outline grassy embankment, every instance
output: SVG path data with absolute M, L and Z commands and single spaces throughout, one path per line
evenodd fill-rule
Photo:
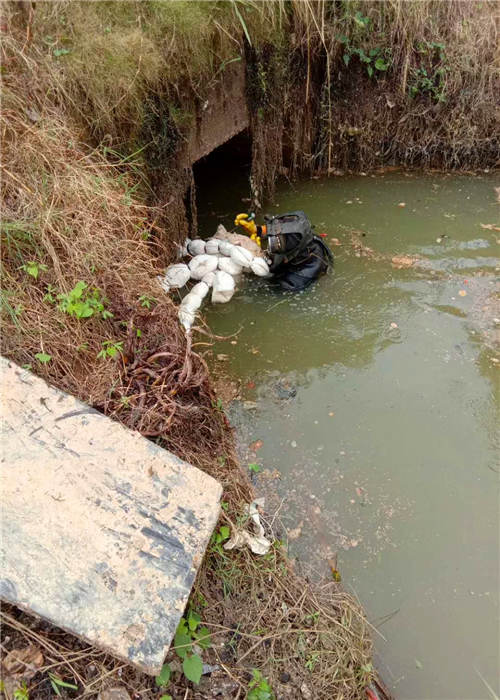
M 292 174 L 351 168 L 366 169 L 390 162 L 423 166 L 473 168 L 491 165 L 495 156 L 493 94 L 495 40 L 491 6 L 487 3 L 387 2 L 314 3 L 306 1 L 289 3 L 215 2 L 46 3 L 5 6 L 3 55 L 2 292 L 2 353 L 170 449 L 219 478 L 225 487 L 222 526 L 238 522 L 252 491 L 234 459 L 232 435 L 217 404 L 203 357 L 190 347 L 178 326 L 174 302 L 160 290 L 155 278 L 187 231 L 183 195 L 192 173 L 178 157 L 209 86 L 221 78 L 228 63 L 245 56 L 248 63 L 248 91 L 252 115 L 254 195 L 269 192 L 283 166 Z M 314 590 L 292 572 L 279 546 L 261 560 L 245 552 L 227 554 L 214 542 L 200 573 L 191 603 L 212 631 L 212 647 L 203 657 L 223 664 L 243 694 L 249 668 L 260 668 L 276 690 L 296 698 L 304 682 L 314 698 L 361 698 L 371 675 L 369 634 L 356 604 L 334 585 Z M 77 665 L 79 689 L 91 694 L 112 681 L 116 661 L 90 656 L 100 673 L 90 681 Z M 128 669 L 123 677 L 131 689 L 155 690 L 149 680 Z M 33 679 L 33 697 L 50 689 L 45 673 Z M 64 678 L 76 678 L 65 662 L 65 646 L 60 649 Z M 176 677 L 172 687 L 182 687 L 182 678 Z M 282 672 L 291 678 L 281 685 Z

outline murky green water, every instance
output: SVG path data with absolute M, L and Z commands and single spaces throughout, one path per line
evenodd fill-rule
M 213 351 L 230 355 L 220 367 L 242 381 L 241 400 L 232 403 L 231 417 L 245 446 L 260 439 L 263 447 L 246 458 L 281 473 L 281 479 L 271 481 L 287 528 L 301 528 L 300 537 L 290 542 L 291 553 L 324 574 L 326 556 L 338 550 L 338 564 L 345 586 L 356 593 L 380 634 L 375 634 L 377 663 L 386 682 L 398 698 L 475 699 L 490 697 L 481 676 L 498 692 L 499 631 L 498 371 L 490 345 L 496 313 L 490 305 L 500 234 L 479 224 L 499 224 L 493 177 L 423 176 L 394 173 L 383 176 L 310 181 L 280 188 L 275 212 L 303 208 L 320 231 L 339 239 L 335 271 L 304 293 L 294 296 L 277 294 L 263 280 L 247 280 L 228 306 L 205 308 L 208 323 L 217 334 L 233 334 L 242 326 L 236 345 L 221 341 Z M 223 191 L 204 189 L 199 204 L 207 233 L 220 221 L 230 225 L 235 212 L 245 208 L 237 182 L 222 184 Z M 395 270 L 389 259 L 396 254 L 420 255 L 423 267 Z M 352 229 L 377 255 L 357 257 L 351 243 Z

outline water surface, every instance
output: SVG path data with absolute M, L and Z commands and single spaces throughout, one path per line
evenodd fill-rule
M 303 208 L 327 239 L 337 238 L 335 271 L 303 294 L 283 295 L 258 278 L 245 281 L 229 305 L 205 308 L 208 323 L 216 334 L 233 334 L 241 327 L 236 343 L 219 342 L 213 352 L 230 356 L 222 368 L 241 381 L 241 395 L 229 411 L 244 446 L 259 440 L 264 444 L 255 454 L 250 449 L 246 458 L 282 475 L 272 481 L 286 527 L 299 530 L 300 536 L 290 542 L 291 553 L 320 573 L 327 571 L 326 558 L 336 551 L 344 585 L 358 596 L 379 633 L 375 634 L 377 663 L 386 682 L 398 698 L 474 699 L 491 698 L 481 676 L 498 692 L 499 656 L 498 365 L 492 344 L 496 322 L 493 300 L 499 233 L 480 224 L 499 226 L 494 177 L 423 175 L 393 173 L 382 176 L 349 177 L 282 185 L 270 212 Z M 220 181 L 200 191 L 201 225 L 209 234 L 220 221 L 230 226 L 235 213 L 244 208 L 237 178 L 221 186 Z M 394 255 L 419 256 L 421 263 L 410 269 L 396 269 L 390 261 Z

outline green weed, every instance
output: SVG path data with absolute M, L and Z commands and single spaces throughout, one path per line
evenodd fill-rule
M 13 696 L 14 700 L 29 700 L 29 692 L 27 687 L 26 682 L 23 681 L 20 687 L 15 690 L 14 689 Z
M 252 674 L 252 679 L 249 683 L 248 688 L 247 700 L 274 700 L 275 696 L 269 683 L 258 669 L 253 669 Z
M 56 695 L 59 696 L 61 695 L 61 688 L 67 688 L 73 690 L 77 690 L 78 686 L 74 684 L 68 683 L 64 681 L 54 674 L 49 672 L 48 675 L 53 689 Z
M 422 68 L 412 69 L 411 73 L 412 77 L 412 81 L 408 88 L 410 97 L 414 98 L 421 94 L 427 94 L 436 102 L 446 102 L 446 95 L 444 81 L 446 70 L 445 66 L 441 66 L 432 71 L 428 72 L 426 68 Z
M 174 649 L 177 654 L 182 660 L 182 667 L 185 677 L 193 683 L 198 684 L 201 678 L 203 666 L 202 658 L 194 650 L 194 645 L 204 650 L 210 648 L 211 644 L 211 640 L 210 633 L 207 627 L 201 626 L 201 616 L 193 610 L 189 610 L 187 616 L 182 618 L 177 629 L 174 641 Z
M 155 679 L 156 684 L 158 687 L 167 686 L 169 682 L 171 674 L 171 669 L 169 663 L 164 664 L 159 675 Z
M 17 329 L 21 329 L 21 326 L 19 322 L 19 316 L 21 315 L 23 308 L 22 306 L 18 304 L 14 306 L 10 303 L 10 298 L 16 296 L 14 292 L 8 291 L 9 290 L 0 289 L 0 309 L 3 309 L 7 312 Z
M 144 294 L 139 297 L 139 302 L 141 306 L 141 307 L 146 308 L 149 310 L 157 301 L 157 299 L 151 296 L 149 296 L 145 294 Z
M 80 280 L 70 292 L 66 293 L 59 293 L 54 299 L 55 288 L 50 285 L 47 287 L 48 291 L 43 300 L 53 303 L 58 302 L 58 309 L 68 314 L 77 318 L 88 318 L 98 314 L 104 319 L 112 318 L 113 314 L 104 307 L 108 300 L 104 297 L 102 297 L 99 289 L 94 287 L 90 288 L 86 282 Z
M 25 220 L 4 220 L 0 222 L 0 228 L 2 239 L 2 245 L 6 246 L 9 258 L 18 260 L 23 263 L 28 256 L 41 253 L 36 240 L 33 224 Z
M 47 265 L 40 263 L 36 261 L 30 261 L 23 265 L 19 268 L 24 271 L 30 276 L 37 280 L 39 276 L 40 272 L 46 272 L 48 269 Z
M 230 528 L 227 526 L 221 526 L 218 531 L 213 533 L 211 540 L 212 545 L 218 545 L 230 538 Z M 215 550 L 218 551 L 220 550 Z
M 49 354 L 42 352 L 35 354 L 35 358 L 42 364 L 47 364 L 53 358 Z
M 123 351 L 123 341 L 104 341 L 102 344 L 101 349 L 97 355 L 97 358 L 102 359 L 113 358 Z
M 310 671 L 310 672 L 314 671 L 315 668 L 319 660 L 319 653 L 315 652 L 312 652 L 307 658 L 305 664 L 306 669 Z
M 374 47 L 367 50 L 367 53 L 363 48 L 353 46 L 347 36 L 343 35 L 337 38 L 344 46 L 343 62 L 347 68 L 353 56 L 357 56 L 361 64 L 366 67 L 367 74 L 371 77 L 375 74 L 375 71 L 381 72 L 386 72 L 389 68 L 391 64 L 391 50 L 387 48 Z

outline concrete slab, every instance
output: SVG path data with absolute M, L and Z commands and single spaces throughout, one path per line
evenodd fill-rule
M 214 479 L 72 397 L 52 387 L 39 378 L 2 358 L 0 364 L 2 379 L 2 530 L 0 595 L 4 599 L 38 615 L 129 662 L 149 674 L 158 674 L 188 599 L 195 575 L 218 517 L 222 488 Z

